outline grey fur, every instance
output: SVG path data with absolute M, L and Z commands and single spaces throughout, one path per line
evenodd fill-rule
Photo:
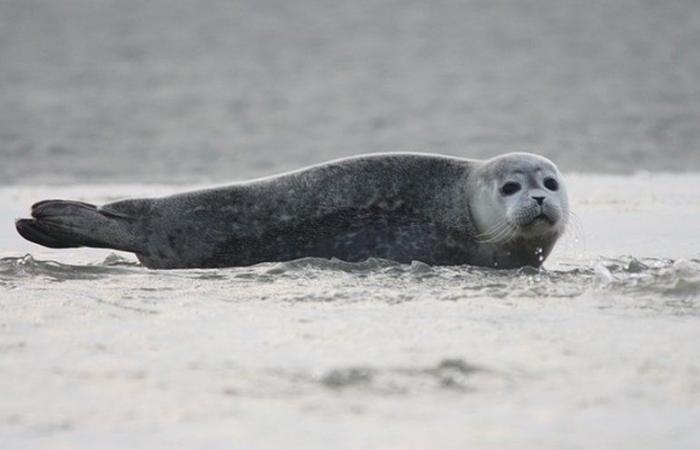
M 151 268 L 180 268 L 242 266 L 267 261 L 284 261 L 306 256 L 335 257 L 349 261 L 359 261 L 374 256 L 405 262 L 418 260 L 431 264 L 469 264 L 502 268 L 540 265 L 563 231 L 568 211 L 564 192 L 546 192 L 538 173 L 552 173 L 563 184 L 555 166 L 546 159 L 530 154 L 511 154 L 485 161 L 415 153 L 391 153 L 347 158 L 276 176 L 219 188 L 184 193 L 162 198 L 127 200 L 111 203 L 98 208 L 84 203 L 56 200 L 40 202 L 32 208 L 32 219 L 19 219 L 15 226 L 25 238 L 50 247 L 105 247 L 134 252 L 142 263 Z M 495 237 L 490 223 L 499 218 L 499 184 L 517 170 L 524 189 L 516 205 L 507 208 L 509 221 Z M 541 208 L 533 207 L 529 191 L 551 196 Z M 494 210 L 474 222 L 474 210 L 488 212 Z

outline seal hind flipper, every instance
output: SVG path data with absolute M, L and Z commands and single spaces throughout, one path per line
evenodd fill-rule
M 70 248 L 83 246 L 76 243 L 75 239 L 65 237 L 44 229 L 40 223 L 34 219 L 17 219 L 15 222 L 16 229 L 21 236 L 30 241 L 50 248 Z
M 131 234 L 128 226 L 133 217 L 111 210 L 105 211 L 94 205 L 82 202 L 65 200 L 44 200 L 33 205 L 31 211 L 32 219 L 17 219 L 15 225 L 18 233 L 28 240 L 50 248 L 62 248 L 85 247 L 110 248 L 134 252 L 138 251 Z

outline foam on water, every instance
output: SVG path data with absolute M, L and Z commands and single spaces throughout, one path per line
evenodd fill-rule
M 471 298 L 516 299 L 562 299 L 597 296 L 611 298 L 644 309 L 652 306 L 661 311 L 682 314 L 696 314 L 700 305 L 700 260 L 621 257 L 617 258 L 601 258 L 590 264 L 560 264 L 559 268 L 546 270 L 529 267 L 512 270 L 498 270 L 468 266 L 429 266 L 416 260 L 410 265 L 374 258 L 356 264 L 334 259 L 306 258 L 280 263 L 266 263 L 239 268 L 156 271 L 145 268 L 132 260 L 112 253 L 102 261 L 84 265 L 71 265 L 48 260 L 38 260 L 28 254 L 21 257 L 0 258 L 0 282 L 5 289 L 18 290 L 24 296 L 31 296 L 32 291 L 43 291 L 57 284 L 62 284 L 62 292 L 80 296 L 86 294 L 94 296 L 114 289 L 148 293 L 148 299 L 126 298 L 166 308 L 166 304 L 158 305 L 153 300 L 172 299 L 173 293 L 196 285 L 197 297 L 219 299 L 224 292 L 226 302 L 254 301 L 307 302 L 365 302 L 390 304 L 426 301 L 467 301 Z
M 510 297 L 563 298 L 581 296 L 592 291 L 633 297 L 641 302 L 644 298 L 669 297 L 686 298 L 690 307 L 700 295 L 700 260 L 621 257 L 617 258 L 602 258 L 589 265 L 568 263 L 551 270 L 528 267 L 512 270 L 499 270 L 469 266 L 430 266 L 418 261 L 409 265 L 376 258 L 357 263 L 346 262 L 337 259 L 307 258 L 278 263 L 266 263 L 240 268 L 157 271 L 147 269 L 132 260 L 111 253 L 104 261 L 86 265 L 73 265 L 37 260 L 29 254 L 21 257 L 0 258 L 0 280 L 6 287 L 29 288 L 38 281 L 55 282 L 108 279 L 111 284 L 126 283 L 147 286 L 167 285 L 171 286 L 186 285 L 194 280 L 208 280 L 199 294 L 205 297 L 222 289 L 235 293 L 253 285 L 275 284 L 275 289 L 259 297 L 293 302 L 306 301 L 382 301 L 390 303 L 417 300 L 424 298 L 454 301 L 474 296 L 499 298 Z

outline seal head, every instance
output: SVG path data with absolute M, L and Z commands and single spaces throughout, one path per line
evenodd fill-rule
M 562 177 L 555 164 L 541 156 L 528 153 L 509 153 L 483 162 L 470 177 L 469 188 L 469 211 L 476 233 L 475 237 L 483 244 L 490 244 L 502 248 L 507 255 L 513 256 L 513 252 L 534 254 L 535 262 L 545 259 L 556 241 L 563 233 L 568 219 L 569 209 L 567 193 Z M 508 259 L 495 256 L 493 265 L 498 266 L 499 260 Z

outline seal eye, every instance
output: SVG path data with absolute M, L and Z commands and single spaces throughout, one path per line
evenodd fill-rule
M 506 196 L 512 195 L 513 194 L 517 192 L 521 189 L 521 185 L 519 183 L 515 182 L 506 182 L 501 188 L 501 193 Z
M 559 185 L 557 181 L 553 178 L 548 178 L 544 180 L 544 186 L 548 189 L 552 191 L 557 191 L 559 187 Z

